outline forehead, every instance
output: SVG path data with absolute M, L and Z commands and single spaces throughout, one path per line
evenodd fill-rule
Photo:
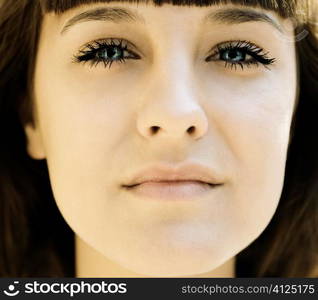
M 151 25 L 153 20 L 166 24 L 171 21 L 180 24 L 186 28 L 186 23 L 192 31 L 195 26 L 200 28 L 210 24 L 230 25 L 255 21 L 270 24 L 283 34 L 291 32 L 293 34 L 293 26 L 286 17 L 282 17 L 277 8 L 275 9 L 273 0 L 231 0 L 205 0 L 196 1 L 186 0 L 189 5 L 184 5 L 185 0 L 181 1 L 155 1 L 129 0 L 124 1 L 104 0 L 38 0 L 43 6 L 46 23 L 52 22 L 56 25 L 47 27 L 55 28 L 62 36 L 70 28 L 79 23 L 90 21 L 109 21 L 115 24 L 122 23 L 140 25 Z M 110 4 L 110 6 L 100 5 L 96 5 L 101 3 Z M 140 5 L 140 12 L 138 9 L 138 2 Z M 280 0 L 280 4 L 285 0 Z M 180 18 L 178 22 L 176 18 Z M 127 4 L 127 6 L 121 4 Z
M 297 0 L 227 0 L 181 0 L 112 0 L 43 0 L 39 0 L 44 13 L 53 12 L 57 14 L 63 13 L 71 9 L 85 4 L 104 3 L 136 3 L 151 4 L 159 7 L 165 4 L 175 5 L 180 6 L 187 6 L 189 7 L 194 6 L 199 7 L 216 5 L 229 4 L 233 4 L 246 6 L 251 7 L 257 7 L 273 11 L 279 15 L 284 18 L 294 17 L 297 4 Z

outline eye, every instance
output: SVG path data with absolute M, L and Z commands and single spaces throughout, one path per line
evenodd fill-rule
M 212 55 L 210 55 L 205 61 L 225 61 L 225 67 L 230 67 L 232 70 L 234 66 L 236 71 L 237 66 L 240 66 L 243 71 L 245 66 L 249 67 L 253 65 L 257 67 L 260 64 L 267 68 L 277 60 L 274 58 L 268 58 L 268 53 L 264 53 L 263 49 L 250 42 L 246 41 L 229 41 L 216 46 L 217 48 Z
M 140 56 L 134 53 L 128 49 L 128 42 L 122 39 L 118 40 L 111 38 L 106 40 L 98 40 L 91 43 L 86 44 L 85 49 L 79 51 L 79 54 L 75 55 L 73 61 L 80 63 L 90 62 L 90 65 L 96 67 L 101 61 L 105 67 L 109 66 L 109 69 L 113 62 L 118 63 L 124 63 L 128 59 L 140 59 Z

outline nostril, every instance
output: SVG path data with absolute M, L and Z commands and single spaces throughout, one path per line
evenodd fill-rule
M 192 126 L 186 131 L 189 131 L 187 132 L 191 134 L 195 131 L 195 127 L 193 126 Z
M 152 126 L 151 129 L 151 133 L 154 134 L 158 132 L 159 128 L 158 126 Z
M 157 133 L 159 131 L 160 127 L 158 126 L 153 126 L 150 128 L 151 132 L 152 135 Z M 192 126 L 188 128 L 187 132 L 191 134 L 195 131 L 195 126 Z

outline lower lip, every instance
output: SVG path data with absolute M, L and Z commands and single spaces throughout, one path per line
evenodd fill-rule
M 198 197 L 202 197 L 203 196 L 214 189 L 221 185 L 212 185 L 205 183 L 197 181 L 174 181 L 167 182 L 160 181 L 162 182 L 146 182 L 138 185 L 127 187 L 126 185 L 126 189 L 132 192 L 136 195 L 140 197 L 158 200 L 193 200 Z

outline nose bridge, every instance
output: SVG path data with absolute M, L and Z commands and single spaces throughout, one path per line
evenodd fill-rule
M 148 90 L 150 90 L 161 99 L 159 102 L 164 101 L 169 99 L 170 104 L 180 101 L 185 103 L 185 97 L 195 96 L 194 85 L 194 76 L 193 71 L 190 60 L 184 55 L 177 57 L 171 55 L 164 61 L 157 61 L 157 65 L 154 65 L 151 74 L 151 79 L 149 83 Z
M 192 67 L 194 62 L 193 55 L 193 42 L 191 42 L 191 38 L 182 30 L 175 32 L 173 28 L 170 33 L 159 39 L 163 42 L 155 44 L 153 54 L 153 69 L 155 69 L 157 74 L 161 74 L 161 76 L 170 77 L 175 80 L 179 78 L 181 79 L 182 75 L 189 75 L 191 74 L 186 72 Z
M 180 93 L 187 95 L 194 93 L 194 81 L 195 77 L 194 70 L 194 61 L 190 44 L 185 36 L 180 36 L 176 38 L 170 34 L 165 37 L 165 38 L 162 46 L 158 46 L 154 52 L 153 64 L 150 73 L 151 73 L 149 85 L 149 89 L 153 89 L 160 93 L 170 95 L 170 97 L 174 95 L 176 99 L 180 98 Z M 162 95 L 164 99 L 166 97 Z

